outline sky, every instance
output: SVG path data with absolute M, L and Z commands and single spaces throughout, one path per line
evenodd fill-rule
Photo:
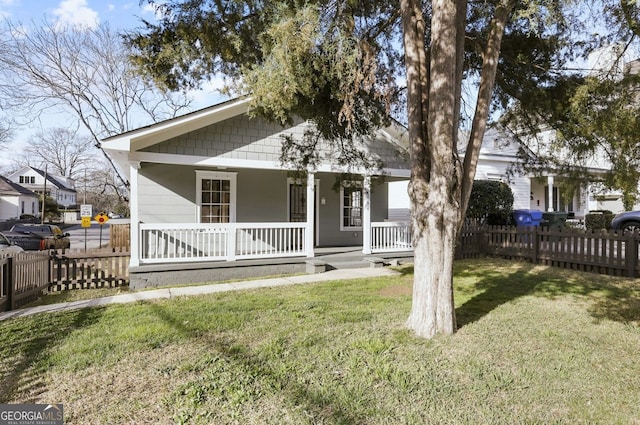
M 62 24 L 94 26 L 103 22 L 109 22 L 113 29 L 134 28 L 139 25 L 140 18 L 149 19 L 153 18 L 155 10 L 148 5 L 139 6 L 139 0 L 116 0 L 110 1 L 86 0 L 0 0 L 0 17 L 7 18 L 13 21 L 19 21 L 25 23 L 32 21 L 36 22 L 46 18 Z
M 110 1 L 98 0 L 0 0 L 0 19 L 7 19 L 16 24 L 31 26 L 45 20 L 65 26 L 79 26 L 94 27 L 101 23 L 108 23 L 111 29 L 117 31 L 121 30 L 134 29 L 141 26 L 141 20 L 154 21 L 155 9 L 146 3 L 141 6 L 139 0 L 114 0 Z M 48 126 L 46 116 L 42 126 L 17 128 L 14 132 L 13 142 L 0 151 L 0 170 L 5 166 L 12 163 L 12 156 L 19 154 L 26 143 L 37 131 L 44 127 L 56 126 L 61 118 L 52 116 L 50 120 L 53 124 Z M 223 99 L 215 90 L 220 85 L 213 82 L 201 90 L 191 93 L 192 102 L 192 109 L 202 108 Z

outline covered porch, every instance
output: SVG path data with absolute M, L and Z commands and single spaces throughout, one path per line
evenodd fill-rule
M 373 201 L 371 178 L 366 175 L 357 191 L 347 192 L 324 191 L 322 198 L 318 192 L 324 177 L 309 172 L 303 194 L 296 200 L 288 199 L 289 204 L 288 221 L 253 222 L 193 223 L 147 223 L 132 217 L 130 232 L 138 237 L 131 237 L 131 266 L 150 264 L 204 262 L 218 261 L 233 262 L 240 260 L 296 257 L 314 258 L 319 247 L 328 247 L 361 245 L 361 253 L 365 255 L 408 251 L 412 250 L 410 229 L 408 222 L 389 221 L 386 183 L 377 192 L 378 201 Z M 264 211 L 263 216 L 268 217 L 269 202 L 259 203 L 253 198 L 252 209 Z M 289 198 L 293 197 L 302 188 L 289 186 Z M 329 207 L 330 212 L 320 216 L 319 207 Z M 230 204 L 237 209 L 232 199 L 238 197 L 230 193 Z M 377 205 L 375 215 L 372 211 L 373 203 Z M 373 216 L 384 219 L 380 221 L 371 220 Z M 330 235 L 337 232 L 339 239 Z M 246 215 L 234 212 L 242 218 Z M 268 178 L 263 173 L 261 179 Z M 342 198 L 340 202 L 333 198 Z

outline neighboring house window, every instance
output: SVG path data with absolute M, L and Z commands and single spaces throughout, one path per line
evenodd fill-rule
M 21 203 L 21 214 L 24 214 L 25 212 L 25 203 L 23 200 Z
M 35 202 L 32 202 L 31 214 L 34 215 L 35 215 Z
M 361 230 L 362 226 L 362 217 L 363 195 L 362 187 L 352 185 L 348 187 L 341 187 L 341 230 Z
M 24 176 L 19 176 L 19 182 L 20 184 L 25 183 L 24 178 Z
M 35 176 L 31 176 L 30 178 L 30 182 L 31 184 L 35 184 Z
M 203 171 L 196 171 L 197 181 L 197 218 L 199 223 L 226 223 L 235 222 L 236 179 L 236 173 L 211 172 Z

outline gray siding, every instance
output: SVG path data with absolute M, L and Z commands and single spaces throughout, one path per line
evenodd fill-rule
M 298 138 L 302 137 L 309 124 L 305 122 L 298 121 L 293 126 L 285 128 L 258 118 L 250 118 L 245 115 L 240 115 L 210 126 L 184 134 L 180 136 L 146 148 L 142 151 L 149 152 L 191 156 L 224 158 L 246 160 L 259 160 L 274 163 L 279 163 L 283 137 L 291 135 Z M 381 138 L 366 142 L 363 148 L 370 152 L 370 158 L 382 161 L 386 167 L 397 169 L 408 169 L 408 157 L 395 145 Z M 320 148 L 322 156 L 326 158 L 325 163 L 335 163 L 331 159 L 331 151 L 327 144 Z
M 139 212 L 141 221 L 149 223 L 196 223 L 196 170 L 202 168 L 144 163 L 139 172 Z M 236 216 L 237 222 L 288 222 L 288 183 L 287 174 L 281 171 L 242 170 L 223 170 L 227 172 L 237 172 L 237 201 Z M 334 175 L 329 173 L 318 173 L 315 178 L 319 180 L 318 199 L 325 198 L 325 205 L 318 201 L 317 208 L 319 231 L 319 239 L 316 244 L 323 246 L 341 246 L 358 245 L 362 243 L 362 231 L 341 231 L 340 192 L 332 189 L 335 179 Z M 384 221 L 387 217 L 387 184 L 373 184 L 371 205 L 372 213 L 372 221 Z

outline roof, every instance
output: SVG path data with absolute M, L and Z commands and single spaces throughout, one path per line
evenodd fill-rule
M 31 191 L 18 184 L 13 182 L 5 177 L 0 175 L 0 195 L 21 195 L 37 197 L 38 195 Z
M 39 174 L 44 177 L 46 176 L 46 179 L 60 189 L 67 190 L 67 191 L 76 192 L 76 190 L 67 186 L 66 183 L 64 183 L 56 176 L 42 170 L 38 169 L 34 167 L 29 167 Z

